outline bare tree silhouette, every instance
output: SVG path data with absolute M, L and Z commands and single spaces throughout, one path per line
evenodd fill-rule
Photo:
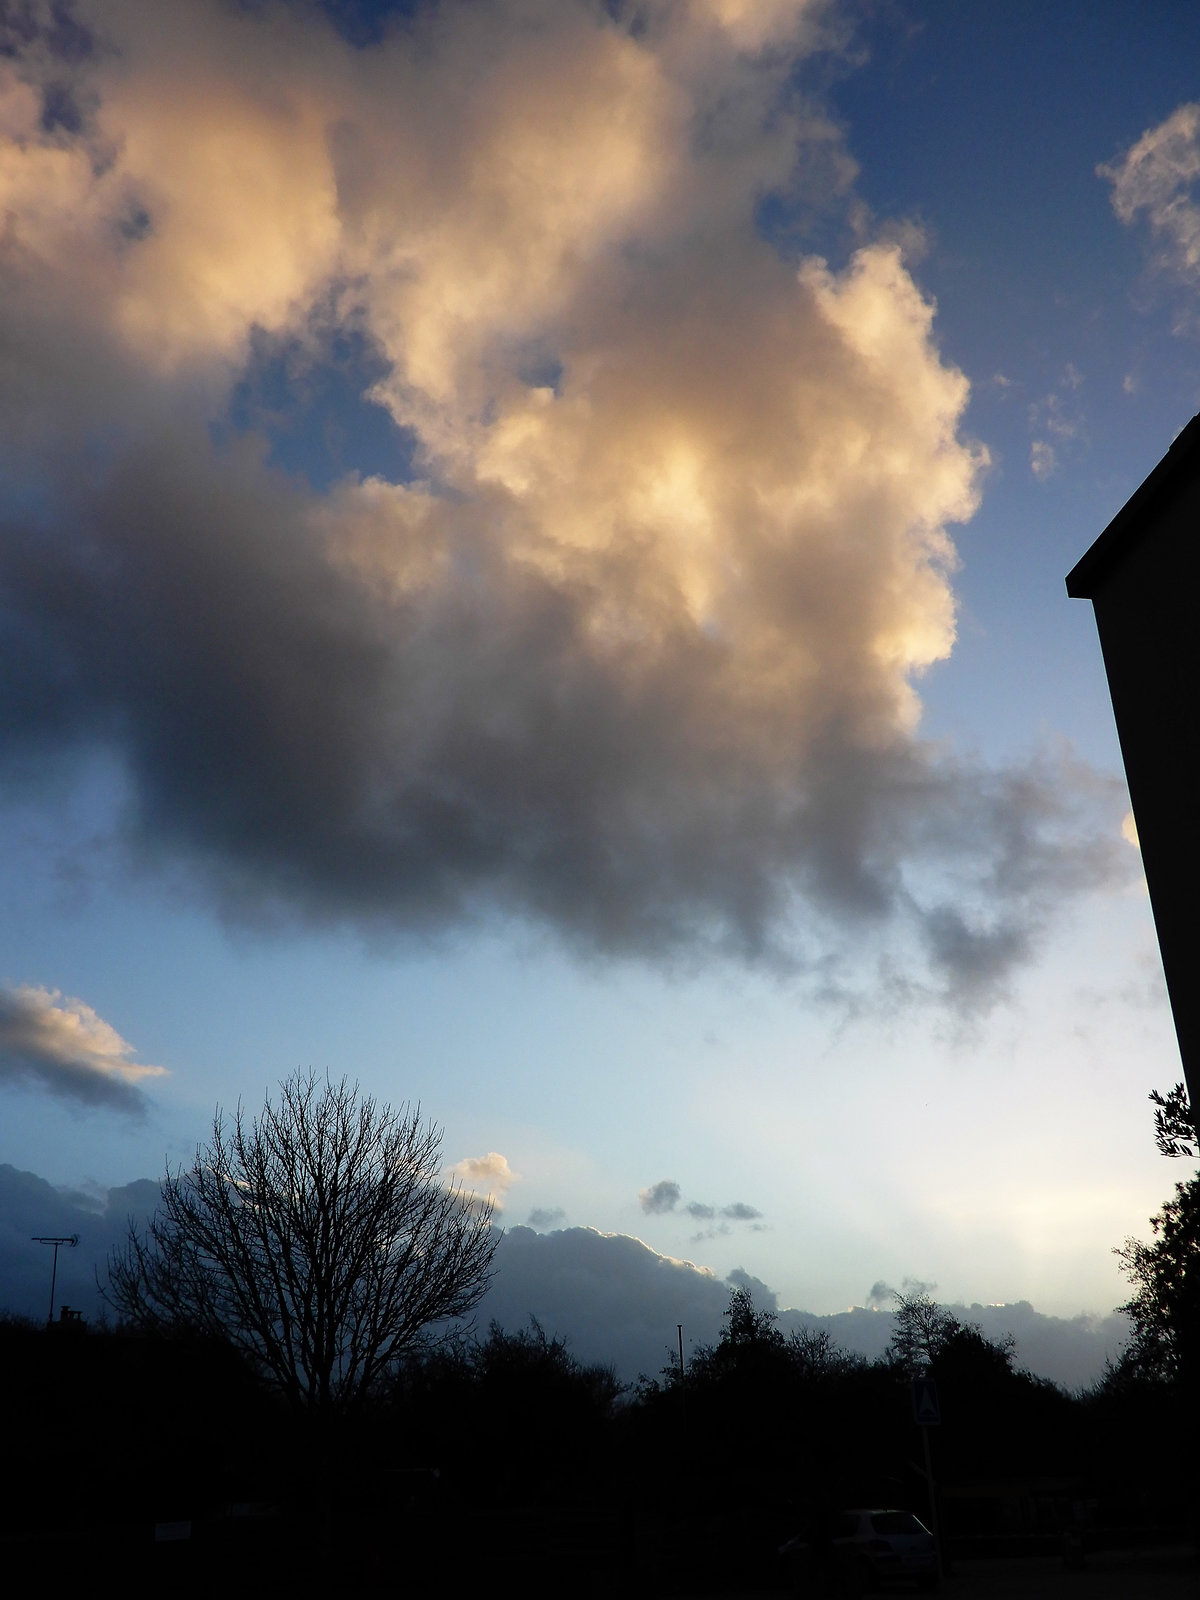
M 249 1124 L 240 1103 L 230 1125 L 218 1106 L 210 1139 L 188 1170 L 166 1171 L 160 1206 L 144 1233 L 131 1223 L 127 1245 L 110 1258 L 105 1295 L 123 1320 L 148 1330 L 197 1332 L 229 1342 L 272 1380 L 296 1409 L 345 1409 L 368 1393 L 432 1324 L 466 1315 L 485 1292 L 499 1235 L 491 1225 L 492 1205 L 439 1180 L 441 1129 L 422 1121 L 419 1107 L 381 1105 L 344 1079 L 335 1083 L 310 1073 L 295 1073 Z

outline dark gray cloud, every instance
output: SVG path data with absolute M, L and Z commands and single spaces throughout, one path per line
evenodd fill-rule
M 536 1208 L 530 1212 L 527 1222 L 528 1227 L 538 1229 L 549 1229 L 566 1221 L 566 1211 L 560 1207 L 552 1208 Z
M 517 1226 L 506 1231 L 495 1257 L 496 1273 L 487 1295 L 476 1311 L 476 1323 L 483 1327 L 493 1318 L 512 1330 L 526 1325 L 532 1313 L 550 1333 L 565 1333 L 580 1359 L 614 1364 L 623 1380 L 634 1381 L 639 1373 L 658 1374 L 676 1345 L 678 1323 L 684 1324 L 685 1348 L 717 1339 L 730 1290 L 717 1277 L 689 1263 L 661 1256 L 637 1239 L 577 1227 L 543 1235 Z
M 494 909 L 530 915 L 587 948 L 665 958 L 709 948 L 813 971 L 829 990 L 873 982 L 852 952 L 914 931 L 927 971 L 905 958 L 907 993 L 941 996 L 969 1009 L 991 1005 L 1064 899 L 1115 881 L 1133 865 L 1133 854 L 1102 819 L 1123 797 L 1064 756 L 1043 756 L 1017 774 L 964 765 L 911 744 L 865 754 L 827 746 L 784 789 L 720 759 L 704 773 L 677 724 L 671 683 L 704 682 L 703 649 L 633 701 L 583 644 L 590 624 L 570 593 L 506 569 L 468 542 L 463 564 L 481 569 L 458 593 L 428 594 L 394 612 L 328 560 L 311 528 L 309 493 L 268 474 L 247 447 L 214 457 L 208 442 L 183 428 L 136 447 L 99 484 L 77 485 L 73 504 L 52 529 L 9 522 L 0 532 L 0 766 L 15 778 L 105 746 L 118 754 L 131 783 L 123 836 L 142 862 L 182 865 L 236 919 L 347 921 L 376 932 L 437 929 Z M 922 900 L 921 874 L 953 883 L 954 900 Z
M 875 1358 L 888 1346 L 894 1322 L 890 1310 L 859 1308 L 826 1316 L 778 1307 L 778 1297 L 764 1281 L 737 1267 L 723 1280 L 696 1264 L 660 1255 L 636 1238 L 576 1227 L 543 1234 L 528 1226 L 508 1228 L 496 1252 L 496 1275 L 474 1319 L 480 1327 L 493 1318 L 509 1329 L 521 1328 L 533 1314 L 549 1333 L 565 1335 L 581 1359 L 614 1364 L 623 1380 L 660 1371 L 675 1348 L 677 1323 L 684 1323 L 685 1349 L 719 1339 L 732 1288 L 748 1289 L 760 1310 L 778 1310 L 780 1331 L 825 1330 L 841 1346 Z M 102 1312 L 95 1285 L 112 1249 L 124 1242 L 130 1218 L 141 1222 L 152 1213 L 160 1194 L 158 1183 L 143 1179 L 121 1187 L 55 1188 L 37 1175 L 0 1164 L 0 1309 L 39 1319 L 47 1314 L 50 1274 L 49 1248 L 32 1243 L 33 1235 L 81 1235 L 77 1249 L 60 1251 L 56 1303 L 81 1309 L 89 1320 Z M 1013 1334 L 1019 1363 L 1072 1389 L 1096 1381 L 1129 1333 L 1126 1319 L 1117 1315 L 1062 1318 L 1040 1314 L 1027 1301 L 1009 1305 L 948 1305 L 952 1314 L 979 1325 L 990 1338 Z M 871 1289 L 875 1299 L 887 1289 L 881 1282 Z
M 161 1187 L 148 1179 L 115 1188 L 57 1189 L 37 1175 L 3 1163 L 0 1167 L 0 1309 L 41 1321 L 48 1313 L 51 1272 L 51 1248 L 32 1242 L 36 1236 L 79 1236 L 79 1246 L 59 1250 L 55 1300 L 56 1308 L 66 1304 L 82 1312 L 88 1321 L 102 1314 L 103 1308 L 97 1290 L 97 1275 L 103 1278 L 111 1251 L 123 1244 L 131 1218 L 142 1223 L 157 1206 Z
M 756 1208 L 744 1202 L 736 1202 L 721 1206 L 711 1203 L 691 1200 L 681 1205 L 682 1193 L 680 1185 L 672 1180 L 663 1180 L 639 1192 L 638 1198 L 642 1211 L 649 1215 L 673 1212 L 680 1208 L 687 1217 L 696 1222 L 755 1222 L 762 1218 L 762 1213 Z M 713 1237 L 717 1233 L 728 1233 L 728 1226 L 722 1226 L 694 1236 L 695 1240 Z
M 672 1180 L 662 1180 L 639 1192 L 638 1198 L 642 1211 L 649 1215 L 661 1214 L 672 1211 L 678 1206 L 681 1196 L 680 1184 Z
M 576 1227 L 545 1235 L 517 1226 L 508 1230 L 497 1251 L 495 1280 L 475 1316 L 481 1325 L 494 1318 L 512 1330 L 526 1325 L 532 1313 L 549 1332 L 567 1336 L 574 1352 L 586 1361 L 612 1362 L 622 1378 L 632 1382 L 640 1372 L 658 1373 L 676 1347 L 676 1324 L 684 1324 L 685 1350 L 696 1344 L 711 1344 L 719 1338 L 732 1288 L 748 1289 L 758 1309 L 777 1312 L 780 1331 L 825 1330 L 838 1345 L 873 1359 L 883 1354 L 891 1338 L 895 1318 L 890 1310 L 859 1307 L 826 1316 L 778 1306 L 778 1296 L 760 1279 L 738 1267 L 723 1280 L 692 1263 L 661 1256 L 637 1239 Z M 1006 1305 L 947 1305 L 949 1311 L 996 1340 L 1012 1333 L 1018 1363 L 1071 1389 L 1095 1383 L 1128 1334 L 1128 1322 L 1117 1314 L 1063 1318 L 1038 1313 L 1027 1301 Z
M 735 1268 L 727 1275 L 727 1282 L 733 1288 L 743 1290 L 750 1294 L 757 1310 L 776 1314 L 779 1308 L 777 1294 L 765 1282 L 741 1268 Z

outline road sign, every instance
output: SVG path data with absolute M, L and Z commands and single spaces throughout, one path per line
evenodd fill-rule
M 912 1379 L 912 1400 L 914 1421 L 922 1426 L 937 1425 L 941 1422 L 936 1382 L 927 1376 Z

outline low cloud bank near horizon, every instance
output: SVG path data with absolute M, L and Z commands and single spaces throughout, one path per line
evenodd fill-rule
M 84 0 L 24 7 L 0 53 L 0 469 L 0 755 L 9 784 L 27 787 L 104 752 L 124 775 L 115 826 L 138 862 L 191 882 L 232 918 L 263 925 L 350 924 L 378 940 L 514 916 L 585 953 L 671 962 L 728 956 L 806 974 L 820 994 L 876 989 L 981 1010 L 998 1000 L 1065 900 L 1122 881 L 1133 869 L 1118 831 L 1125 789 L 1051 748 L 1022 764 L 994 768 L 921 738 L 920 677 L 951 654 L 956 628 L 954 526 L 974 515 L 989 460 L 963 429 L 969 383 L 939 352 L 931 303 L 894 241 L 865 229 L 843 136 L 805 83 L 806 65 L 845 47 L 837 7 L 787 0 L 756 8 L 659 0 L 634 8 L 571 0 L 442 0 L 352 48 L 315 9 L 232 7 L 213 0 Z M 840 259 L 782 254 L 756 221 L 766 198 L 842 237 Z M 282 448 L 306 427 L 341 451 L 333 474 Z M 320 428 L 304 409 L 335 376 L 347 394 Z M 391 436 L 391 465 L 356 460 L 355 438 Z
M 723 1279 L 694 1263 L 658 1254 L 636 1237 L 577 1226 L 547 1233 L 516 1225 L 505 1232 L 496 1252 L 494 1281 L 473 1317 L 479 1333 L 494 1319 L 512 1333 L 526 1326 L 533 1315 L 549 1334 L 563 1335 L 579 1360 L 611 1364 L 624 1382 L 659 1373 L 676 1347 L 677 1323 L 684 1323 L 685 1348 L 718 1340 L 732 1289 L 748 1289 L 759 1309 L 776 1312 L 783 1333 L 808 1328 L 827 1331 L 838 1345 L 873 1359 L 882 1354 L 892 1334 L 891 1310 L 858 1307 L 825 1316 L 778 1306 L 778 1298 L 765 1282 L 740 1267 Z M 117 1187 L 55 1187 L 37 1175 L 3 1163 L 0 1167 L 0 1311 L 42 1320 L 47 1314 L 50 1276 L 48 1248 L 31 1242 L 34 1235 L 80 1235 L 79 1247 L 60 1251 L 56 1305 L 69 1304 L 91 1321 L 104 1311 L 96 1287 L 112 1250 L 124 1244 L 130 1219 L 143 1224 L 158 1203 L 160 1184 L 148 1179 Z M 1115 1313 L 1062 1318 L 1040 1314 L 1027 1301 L 1006 1306 L 948 1304 L 947 1309 L 993 1338 L 1015 1337 L 1017 1363 L 1070 1389 L 1096 1382 L 1128 1333 L 1127 1320 Z
M 723 1279 L 691 1262 L 661 1255 L 635 1237 L 576 1227 L 544 1234 L 518 1226 L 507 1231 L 495 1255 L 496 1277 L 475 1315 L 479 1330 L 494 1319 L 511 1332 L 527 1325 L 532 1314 L 548 1333 L 563 1335 L 579 1360 L 612 1364 L 623 1381 L 634 1382 L 640 1373 L 657 1376 L 676 1348 L 677 1324 L 684 1324 L 685 1347 L 717 1342 L 732 1289 L 748 1289 L 759 1309 L 776 1313 L 782 1333 L 811 1329 L 828 1332 L 837 1345 L 873 1359 L 882 1355 L 891 1338 L 895 1318 L 889 1308 L 864 1306 L 824 1315 L 778 1305 L 778 1298 L 765 1282 L 739 1268 Z M 993 1340 L 1014 1336 L 1016 1364 L 1073 1390 L 1096 1382 L 1128 1336 L 1128 1320 L 1116 1313 L 1063 1318 L 1040 1313 L 1027 1301 L 1001 1305 L 946 1303 L 946 1309 Z
M 157 1207 L 161 1191 L 159 1182 L 142 1179 L 116 1188 L 90 1184 L 79 1187 L 55 1187 L 39 1175 L 0 1163 L 0 1311 L 44 1321 L 48 1315 L 51 1278 L 51 1249 L 34 1241 L 39 1236 L 79 1237 L 78 1246 L 59 1249 L 55 1293 L 55 1314 L 67 1304 L 91 1321 L 103 1316 L 104 1308 L 97 1287 L 97 1274 L 103 1280 L 110 1254 L 125 1243 L 131 1219 L 141 1227 Z

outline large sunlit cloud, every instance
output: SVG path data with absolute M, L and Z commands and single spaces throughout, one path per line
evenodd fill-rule
M 144 1079 L 164 1076 L 166 1068 L 133 1062 L 134 1047 L 82 1000 L 62 996 L 59 991 L 32 985 L 0 985 L 0 1082 L 34 1084 L 54 1094 L 86 1105 L 103 1106 L 139 1115 L 144 1109 L 144 1097 L 138 1086 Z
M 843 260 L 785 259 L 755 225 L 766 196 L 844 209 L 850 164 L 820 106 L 802 93 L 804 55 L 838 46 L 832 7 L 795 0 L 606 6 L 592 0 L 445 0 L 354 49 L 311 8 L 231 7 L 214 0 L 83 0 L 71 10 L 34 4 L 0 60 L 0 460 L 12 489 L 0 509 L 0 739 L 20 772 L 103 745 L 129 773 L 128 837 L 144 857 L 184 864 L 232 915 L 348 921 L 377 934 L 513 913 L 589 951 L 671 958 L 714 950 L 815 971 L 830 993 L 846 987 L 836 953 L 908 941 L 902 988 L 990 1004 L 1061 898 L 1118 874 L 1121 798 L 1052 753 L 1018 771 L 985 770 L 921 739 L 919 680 L 955 643 L 953 526 L 974 514 L 987 454 L 961 432 L 969 385 L 937 350 L 933 311 L 894 242 L 865 240 Z M 291 371 L 318 364 L 335 336 L 370 352 L 369 399 L 395 420 L 412 472 L 318 483 L 271 467 L 272 415 L 239 434 L 237 398 L 265 349 Z

